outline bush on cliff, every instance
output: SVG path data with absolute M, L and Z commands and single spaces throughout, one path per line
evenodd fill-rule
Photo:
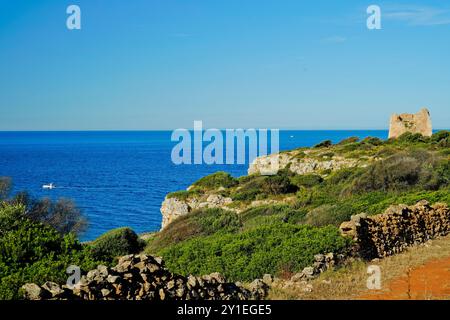
M 346 138 L 337 143 L 337 145 L 345 145 L 359 142 L 360 138 L 355 136 L 347 138 Z
M 434 143 L 438 143 L 449 138 L 450 138 L 450 131 L 448 131 L 442 130 L 444 131 L 440 131 L 433 134 L 430 140 L 430 141 Z
M 225 188 L 229 188 L 235 186 L 237 183 L 237 179 L 233 178 L 229 173 L 223 172 L 216 172 L 216 173 L 206 176 L 200 179 L 193 184 L 194 187 L 209 189 L 217 189 L 221 187 Z
M 351 215 L 355 213 L 352 209 L 351 205 L 344 203 L 340 203 L 339 205 L 335 204 L 325 204 L 317 207 L 311 210 L 305 215 L 303 219 L 299 220 L 299 223 L 307 224 L 309 225 L 318 227 L 331 225 L 338 226 L 344 221 L 350 220 Z
M 231 191 L 230 197 L 234 200 L 243 201 L 249 201 L 257 199 L 264 199 L 271 195 L 281 195 L 295 192 L 298 188 L 290 182 L 290 177 L 293 174 L 288 170 L 280 170 L 277 175 L 270 176 L 252 175 L 242 177 L 238 179 L 238 187 Z
M 194 189 L 190 190 L 184 190 L 172 192 L 168 194 L 167 193 L 167 198 L 176 198 L 180 200 L 187 200 L 188 198 L 197 196 L 203 193 L 200 190 Z
M 243 230 L 248 230 L 252 228 L 257 227 L 264 225 L 280 222 L 282 221 L 286 223 L 295 223 L 300 219 L 304 217 L 307 212 L 303 209 L 296 208 L 288 204 L 275 204 L 273 205 L 264 205 L 248 209 L 239 215 L 241 219 L 243 226 Z
M 291 193 L 296 191 L 297 187 L 291 183 L 290 178 L 286 175 L 273 175 L 275 176 L 271 176 L 267 177 L 263 186 L 263 191 L 268 194 L 273 195 L 278 195 Z
M 323 182 L 323 178 L 319 175 L 313 174 L 308 174 L 306 175 L 296 175 L 290 178 L 292 184 L 298 187 L 312 187 L 319 184 Z
M 354 180 L 352 185 L 347 191 L 352 194 L 375 191 L 400 191 L 407 190 L 415 186 L 419 186 L 426 189 L 437 189 L 446 183 L 446 180 L 439 177 L 446 168 L 442 161 L 435 154 L 424 151 L 409 151 L 411 152 L 399 153 L 384 160 L 379 161 L 367 168 L 366 172 Z
M 261 226 L 238 234 L 217 234 L 203 238 L 197 238 L 163 249 L 159 252 L 164 258 L 170 270 L 182 274 L 208 274 L 214 272 L 219 272 L 225 275 L 230 281 L 248 281 L 261 277 L 266 273 L 277 275 L 284 273 L 292 273 L 301 271 L 305 267 L 312 264 L 314 255 L 320 253 L 334 252 L 338 253 L 347 249 L 350 244 L 349 240 L 341 237 L 337 228 L 331 227 L 320 228 L 282 223 L 273 223 L 275 224 Z
M 388 142 L 389 143 L 404 145 L 421 144 L 427 143 L 430 142 L 430 138 L 428 137 L 423 136 L 422 134 L 418 133 L 405 132 L 405 133 L 398 137 L 393 139 L 389 139 Z
M 92 254 L 95 259 L 112 262 L 116 258 L 123 255 L 139 253 L 144 248 L 145 244 L 132 229 L 126 227 L 120 228 L 109 231 L 102 235 L 90 244 Z
M 315 145 L 314 146 L 313 148 L 328 148 L 332 146 L 333 144 L 331 140 L 325 140 Z

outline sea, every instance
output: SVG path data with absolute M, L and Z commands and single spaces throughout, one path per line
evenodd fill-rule
M 171 156 L 172 150 L 179 142 L 171 140 L 172 131 L 84 131 L 40 132 L 0 132 L 0 176 L 10 177 L 13 182 L 12 194 L 25 190 L 35 198 L 50 198 L 55 200 L 61 198 L 72 199 L 88 219 L 88 229 L 79 237 L 84 241 L 92 240 L 105 232 L 115 228 L 126 226 L 130 227 L 138 233 L 151 232 L 160 230 L 162 217 L 160 211 L 161 204 L 168 193 L 184 189 L 203 176 L 219 171 L 225 171 L 236 177 L 246 175 L 251 159 L 242 164 L 217 165 L 197 164 L 173 164 Z M 325 140 L 330 140 L 335 143 L 352 136 L 363 138 L 370 136 L 386 139 L 388 135 L 388 130 L 294 131 L 284 130 L 279 133 L 279 150 L 289 150 L 301 147 L 309 147 Z M 56 187 L 50 190 L 42 188 L 43 184 L 53 183 Z

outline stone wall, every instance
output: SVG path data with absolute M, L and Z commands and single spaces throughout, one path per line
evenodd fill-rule
M 141 254 L 124 256 L 120 258 L 116 267 L 110 268 L 101 265 L 82 276 L 80 281 L 72 288 L 52 282 L 47 282 L 40 286 L 30 283 L 23 286 L 24 298 L 31 300 L 41 300 L 50 299 L 59 300 L 63 299 L 76 300 L 237 300 L 262 299 L 267 295 L 268 287 L 260 280 L 256 280 L 245 288 L 239 283 L 228 283 L 219 273 L 215 273 L 201 277 L 191 276 L 186 277 L 169 272 L 164 266 L 164 262 L 159 258 Z
M 430 114 L 428 110 L 425 108 L 414 114 L 394 114 L 391 116 L 390 123 L 389 138 L 396 138 L 407 132 L 415 133 L 419 133 L 423 135 L 428 137 L 432 135 L 432 126 Z
M 353 238 L 356 242 L 356 249 L 361 256 L 367 259 L 380 258 L 399 253 L 409 246 L 423 243 L 429 240 L 437 237 L 446 235 L 450 233 L 450 211 L 447 204 L 439 203 L 431 205 L 426 201 L 421 201 L 412 206 L 400 205 L 391 206 L 382 214 L 368 217 L 364 214 L 362 214 L 352 217 L 351 221 L 345 222 L 340 227 L 342 234 Z

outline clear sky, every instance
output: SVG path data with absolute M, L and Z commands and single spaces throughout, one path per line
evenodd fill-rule
M 191 128 L 194 120 L 203 120 L 205 127 L 230 128 L 350 129 L 387 129 L 390 113 L 415 112 L 425 106 L 430 109 L 435 128 L 450 128 L 450 3 L 445 1 L 277 0 L 155 0 L 0 0 L 0 130 L 135 130 Z M 366 26 L 366 8 L 373 3 L 382 8 L 382 30 L 368 30 Z M 80 5 L 82 29 L 69 31 L 66 27 L 66 8 L 71 4 Z

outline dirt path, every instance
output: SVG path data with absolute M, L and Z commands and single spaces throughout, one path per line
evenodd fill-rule
M 366 295 L 362 296 L 361 299 L 389 300 L 408 299 L 416 300 L 433 299 L 450 299 L 450 257 L 443 259 L 433 260 L 421 266 L 409 270 L 406 275 L 391 281 L 387 284 L 387 290 L 379 291 Z

